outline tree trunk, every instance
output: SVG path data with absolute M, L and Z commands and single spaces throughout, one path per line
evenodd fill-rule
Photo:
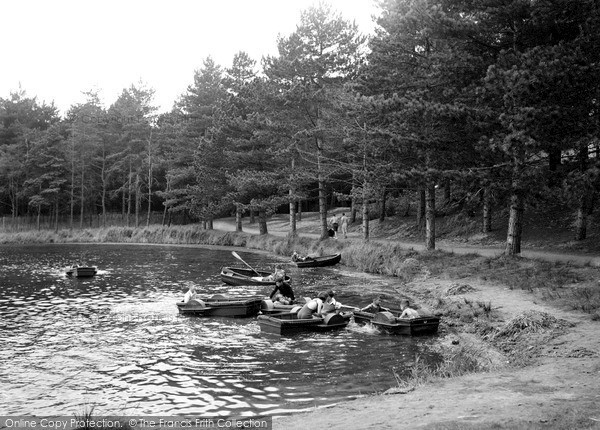
M 85 168 L 83 164 L 82 163 L 81 170 L 82 168 L 81 175 L 81 181 L 80 186 L 81 190 L 80 207 L 80 229 L 83 229 L 84 215 L 84 203 L 85 199 L 84 186 L 84 176 Z
M 139 173 L 136 173 L 135 190 L 135 227 L 138 228 L 140 223 L 140 215 L 141 197 L 140 195 L 141 191 L 140 182 L 140 178 Z
M 482 231 L 485 233 L 492 231 L 492 225 L 491 223 L 492 219 L 491 214 L 492 216 L 491 201 L 491 191 L 489 186 L 485 186 L 483 192 L 483 220 Z
M 587 205 L 588 196 L 584 194 L 580 199 L 577 212 L 576 227 L 575 240 L 582 240 L 586 239 L 587 235 L 588 203 Z
M 59 205 L 58 196 L 56 197 L 55 208 L 55 232 L 58 233 L 59 227 Z
M 239 205 L 236 205 L 236 232 L 241 232 L 243 231 L 242 226 L 242 211 Z
M 368 241 L 370 232 L 369 231 L 369 218 L 368 201 L 368 197 L 367 193 L 368 185 L 365 179 L 365 181 L 363 184 L 362 207 L 362 219 L 363 239 Z
M 434 250 L 435 248 L 435 184 L 432 180 L 428 180 L 426 188 L 425 216 L 426 225 L 425 232 L 426 250 Z
M 350 222 L 351 224 L 356 222 L 357 206 L 355 197 L 353 196 L 351 200 L 350 220 Z
M 382 222 L 385 220 L 386 214 L 386 208 L 387 190 L 385 186 L 384 187 L 381 194 L 380 204 L 380 208 L 379 221 Z
M 39 231 L 41 228 L 41 205 L 38 205 L 37 210 L 37 230 Z
M 333 187 L 331 190 L 331 199 L 329 208 L 333 210 L 336 207 L 337 201 Z
M 130 226 L 130 222 L 132 207 L 132 197 L 133 193 L 132 186 L 132 174 L 133 176 L 131 161 L 129 163 L 128 188 L 128 195 L 127 216 L 127 220 L 126 224 L 128 228 Z
M 451 182 L 449 178 L 446 178 L 444 181 L 444 204 L 448 205 L 450 203 L 451 197 Z
M 106 175 L 106 157 L 105 148 L 104 144 L 102 148 L 103 150 L 102 154 L 101 171 L 100 176 L 102 185 L 101 196 L 102 218 L 102 226 L 106 228 L 106 197 L 108 185 Z
M 250 220 L 249 222 L 250 224 L 254 224 L 256 220 L 255 219 L 255 213 L 253 209 L 250 209 Z
M 72 231 L 74 224 L 74 212 L 75 190 L 75 168 L 74 153 L 74 149 L 71 159 L 71 178 L 70 201 L 70 216 L 69 227 Z
M 322 171 L 321 160 L 321 152 L 318 148 L 317 163 L 318 171 L 317 175 L 318 183 L 318 187 L 319 211 L 321 223 L 321 239 L 328 239 L 327 218 L 327 203 L 326 198 L 325 185 Z M 319 142 L 317 142 L 317 147 L 320 148 Z
M 295 167 L 295 159 L 292 157 L 291 164 L 290 184 L 289 191 L 289 216 L 290 234 L 295 235 L 297 230 L 296 221 L 296 201 L 294 197 L 295 192 L 294 189 L 294 182 L 293 175 Z
M 423 221 L 425 217 L 426 205 L 426 196 L 425 189 L 421 186 L 420 186 L 417 191 L 418 195 L 417 216 L 416 221 L 417 219 L 417 226 L 421 227 L 423 225 Z
M 296 217 L 295 209 L 296 205 L 295 201 L 290 201 L 289 206 L 289 214 L 290 234 L 295 235 L 297 230 Z M 290 195 L 292 194 L 292 190 L 290 190 Z
M 207 221 L 207 229 L 209 230 L 213 230 L 214 228 L 213 218 L 211 216 Z
M 584 185 L 583 186 L 582 194 L 579 200 L 576 223 L 576 227 L 575 240 L 584 240 L 587 236 L 587 220 L 589 211 L 590 201 L 589 195 L 590 191 L 588 186 Z M 581 175 L 585 175 L 588 168 L 588 164 L 589 154 L 587 145 L 581 145 L 579 152 L 579 167 Z
M 513 190 L 510 202 L 510 208 L 508 228 L 506 250 L 506 255 L 516 255 L 521 253 L 522 224 L 524 208 L 524 195 L 518 190 Z
M 122 225 L 125 220 L 126 212 L 126 196 L 125 189 L 126 181 L 122 186 L 122 197 L 121 201 L 122 205 L 121 214 L 121 219 Z
M 267 226 L 267 220 L 266 211 L 264 210 L 259 210 L 259 234 L 261 235 L 265 235 L 268 233 Z
M 163 213 L 162 221 L 162 225 L 165 225 L 167 213 L 168 206 L 167 208 L 166 199 L 163 203 L 164 208 Z M 167 195 L 169 194 L 170 190 L 170 182 L 169 175 L 166 175 L 166 191 Z
M 153 170 L 152 159 L 152 128 L 150 131 L 150 136 L 148 140 L 148 211 L 146 223 L 147 228 L 150 224 L 151 218 L 152 194 Z
M 302 221 L 302 200 L 299 200 L 297 203 L 298 212 L 297 213 L 297 221 L 300 222 Z
M 548 178 L 548 186 L 554 187 L 559 185 L 559 175 L 554 174 L 558 169 L 561 164 L 561 150 L 556 148 L 550 148 L 548 152 L 548 158 L 549 168 L 550 174 Z

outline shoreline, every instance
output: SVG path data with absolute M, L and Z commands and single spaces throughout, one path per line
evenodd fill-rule
M 600 428 L 600 357 L 599 322 L 588 314 L 559 307 L 543 301 L 530 291 L 510 287 L 497 280 L 482 280 L 476 272 L 466 277 L 447 268 L 439 274 L 431 273 L 433 260 L 419 260 L 407 253 L 401 263 L 402 273 L 387 277 L 381 273 L 369 273 L 393 284 L 387 294 L 409 296 L 421 306 L 443 312 L 440 340 L 443 355 L 449 360 L 458 357 L 454 366 L 442 370 L 442 374 L 418 374 L 424 369 L 416 369 L 413 379 L 390 391 L 397 394 L 370 394 L 329 407 L 273 418 L 273 429 L 301 429 L 325 426 L 332 429 L 375 428 L 454 428 L 458 429 L 501 428 Z M 302 239 L 296 244 L 283 237 L 256 238 L 247 232 L 240 235 L 220 232 L 218 242 L 225 236 L 233 245 L 205 243 L 102 242 L 92 241 L 51 243 L 47 244 L 73 244 L 138 245 L 200 247 L 272 254 L 280 258 L 290 246 L 304 246 L 303 250 L 328 250 L 340 246 L 338 241 L 324 244 L 315 239 Z M 502 342 L 495 338 L 508 324 L 532 311 L 555 318 L 553 323 L 529 333 L 526 326 Z M 458 366 L 468 362 L 461 354 L 466 354 L 476 358 L 477 368 L 460 373 Z M 583 267 L 575 270 L 588 273 L 597 280 L 598 268 Z M 437 254 L 433 258 L 447 259 L 457 266 L 456 256 Z M 345 248 L 348 258 L 352 259 L 352 243 Z M 445 306 L 436 308 L 442 300 Z

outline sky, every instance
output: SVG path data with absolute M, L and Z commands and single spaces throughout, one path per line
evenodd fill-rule
M 73 105 L 85 101 L 84 91 L 97 90 L 106 107 L 113 103 L 124 89 L 141 82 L 155 90 L 154 104 L 163 112 L 170 110 L 175 101 L 193 81 L 194 71 L 202 67 L 203 60 L 210 56 L 223 67 L 229 67 L 235 54 L 243 50 L 259 63 L 263 55 L 277 55 L 277 35 L 290 35 L 300 21 L 300 13 L 317 0 L 170 0 L 166 1 L 144 0 L 1 0 L 0 5 L 0 39 L 2 43 L 0 73 L 0 97 L 8 98 L 11 92 L 23 89 L 29 97 L 36 96 L 39 102 L 55 103 L 62 115 Z M 372 16 L 378 11 L 372 0 L 328 0 L 329 4 L 347 19 L 355 21 L 363 33 L 371 33 L 374 27 Z

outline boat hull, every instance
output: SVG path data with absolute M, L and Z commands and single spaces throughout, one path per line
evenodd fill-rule
M 336 264 L 340 262 L 341 258 L 341 254 L 340 253 L 332 255 L 311 258 L 304 261 L 299 261 L 295 262 L 296 266 L 299 268 L 322 267 L 331 266 Z
M 97 268 L 96 267 L 86 266 L 83 266 L 79 267 L 73 267 L 67 270 L 66 272 L 67 276 L 76 277 L 91 277 L 95 276 L 97 272 Z
M 263 280 L 253 279 L 259 276 L 265 278 L 272 274 L 272 272 L 258 271 L 258 275 L 253 270 L 243 268 L 223 267 L 220 274 L 221 280 L 228 285 L 239 286 L 246 286 L 250 285 L 263 286 L 275 285 L 275 280 Z M 286 275 L 284 280 L 289 283 L 291 282 L 291 278 Z
M 282 313 L 269 315 L 258 315 L 258 322 L 262 332 L 277 335 L 292 335 L 301 333 L 322 332 L 337 330 L 345 328 L 348 324 L 350 320 L 351 314 L 329 314 L 322 318 L 298 319 L 297 313 L 286 312 Z
M 260 313 L 266 315 L 276 314 L 283 313 L 287 313 L 291 312 L 295 308 L 301 309 L 302 305 L 294 304 L 286 305 L 276 302 L 271 301 L 273 300 L 267 299 L 262 299 Z
M 202 317 L 217 317 L 246 318 L 255 316 L 259 313 L 263 298 L 259 297 L 221 297 L 215 298 L 202 298 L 204 305 L 197 303 L 190 303 L 178 302 L 177 306 L 180 314 Z
M 393 334 L 406 335 L 410 336 L 431 335 L 437 333 L 440 321 L 440 317 L 430 316 L 424 316 L 417 318 L 408 319 L 402 318 L 398 318 L 399 312 L 382 312 L 375 314 L 364 312 L 354 311 L 354 321 L 358 324 L 363 324 L 370 323 L 374 326 Z M 387 315 L 383 314 L 393 314 L 393 320 Z

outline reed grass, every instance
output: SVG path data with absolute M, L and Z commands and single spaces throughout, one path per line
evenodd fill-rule
M 401 376 L 392 368 L 392 372 L 399 389 L 405 390 L 428 384 L 436 380 L 456 377 L 467 374 L 487 370 L 485 364 L 479 361 L 480 351 L 473 346 L 461 346 L 457 350 L 450 353 L 445 356 L 442 361 L 436 364 L 428 364 L 417 355 L 414 362 L 406 376 Z
M 128 420 L 114 416 L 107 417 L 94 415 L 95 406 L 86 406 L 81 414 L 74 414 L 77 424 L 76 430 L 101 430 L 108 429 L 112 430 L 116 428 L 127 430 L 133 430 Z

